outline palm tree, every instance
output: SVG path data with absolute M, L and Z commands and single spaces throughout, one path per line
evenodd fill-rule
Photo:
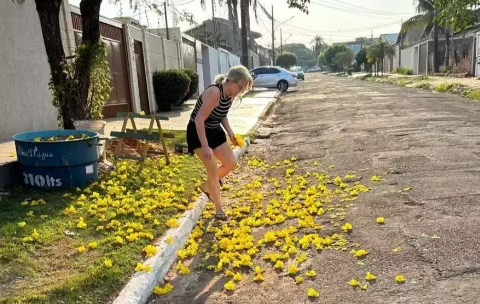
M 391 44 L 388 40 L 384 39 L 380 39 L 367 46 L 367 57 L 370 63 L 375 63 L 376 65 L 375 76 L 378 76 L 378 63 L 381 62 L 382 64 L 382 76 L 383 74 L 383 63 L 385 58 L 390 58 L 394 56 L 396 52 L 395 46 Z
M 317 35 L 311 40 L 311 44 L 315 45 L 314 46 L 315 53 L 315 57 L 318 57 L 321 52 L 321 51 L 325 44 L 324 38 L 322 36 L 318 35 Z
M 446 53 L 444 61 L 445 66 L 449 66 L 450 40 L 450 30 L 445 27 L 440 27 L 438 19 L 438 11 L 435 5 L 435 0 L 415 0 L 414 3 L 416 3 L 416 8 L 418 15 L 412 17 L 405 22 L 402 26 L 402 33 L 405 33 L 410 30 L 414 28 L 425 28 L 427 32 L 434 28 L 434 71 L 438 72 L 439 68 L 438 47 L 438 42 L 440 31 L 442 31 L 446 39 Z

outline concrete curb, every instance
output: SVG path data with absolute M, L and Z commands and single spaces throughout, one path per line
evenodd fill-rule
M 153 292 L 154 287 L 163 279 L 170 269 L 176 258 L 178 250 L 184 246 L 197 222 L 201 217 L 208 201 L 206 195 L 202 194 L 196 201 L 192 210 L 186 211 L 182 217 L 178 219 L 180 227 L 170 228 L 161 239 L 157 240 L 154 245 L 158 248 L 158 253 L 152 257 L 145 260 L 142 264 L 148 264 L 152 266 L 152 272 L 136 272 L 132 278 L 123 289 L 112 304 L 146 304 Z M 237 160 L 243 155 L 250 145 L 250 139 L 246 137 L 244 147 L 235 149 L 234 153 Z M 170 244 L 165 241 L 169 237 L 173 237 L 173 244 Z

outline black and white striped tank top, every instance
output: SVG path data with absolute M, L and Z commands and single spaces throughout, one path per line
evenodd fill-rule
M 211 129 L 220 128 L 221 119 L 226 117 L 230 108 L 232 104 L 232 97 L 226 97 L 224 94 L 222 85 L 213 84 L 208 87 L 215 86 L 220 89 L 220 102 L 218 106 L 213 109 L 209 116 L 205 121 L 205 127 Z M 202 94 L 198 99 L 190 117 L 190 121 L 195 122 L 195 119 L 203 103 Z

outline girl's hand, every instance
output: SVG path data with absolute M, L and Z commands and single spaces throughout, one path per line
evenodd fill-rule
M 228 134 L 231 142 L 233 144 L 236 146 L 238 146 L 238 143 L 234 133 L 232 132 Z
M 213 150 L 209 147 L 202 147 L 203 155 L 203 156 L 206 160 L 210 160 L 213 159 Z

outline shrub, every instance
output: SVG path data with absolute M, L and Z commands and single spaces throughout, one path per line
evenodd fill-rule
M 190 82 L 190 79 L 186 73 L 178 69 L 170 69 L 166 70 L 158 71 L 153 74 L 153 83 L 156 101 L 159 111 L 170 111 L 173 105 L 179 104 L 184 97 L 187 92 L 188 87 Z
M 187 74 L 187 75 L 190 79 L 190 84 L 189 89 L 187 93 L 183 99 L 182 99 L 180 104 L 181 104 L 189 99 L 198 91 L 199 85 L 199 76 L 194 70 L 190 69 L 186 68 L 188 69 L 182 69 L 183 72 Z
M 394 73 L 404 75 L 413 75 L 413 69 L 409 68 L 397 67 L 394 71 Z
M 352 68 L 348 68 L 347 71 L 348 75 L 352 75 L 354 70 L 353 66 Z
M 411 81 L 401 78 L 403 79 L 400 79 L 396 80 L 396 84 L 399 86 L 405 86 L 411 83 Z
M 430 88 L 431 87 L 429 82 L 425 81 L 421 82 L 420 82 L 413 85 L 414 88 L 426 89 L 429 90 Z
M 461 89 L 465 87 L 465 86 L 459 83 L 449 83 L 445 82 L 441 84 L 436 86 L 434 89 L 436 92 L 440 92 L 461 93 Z

